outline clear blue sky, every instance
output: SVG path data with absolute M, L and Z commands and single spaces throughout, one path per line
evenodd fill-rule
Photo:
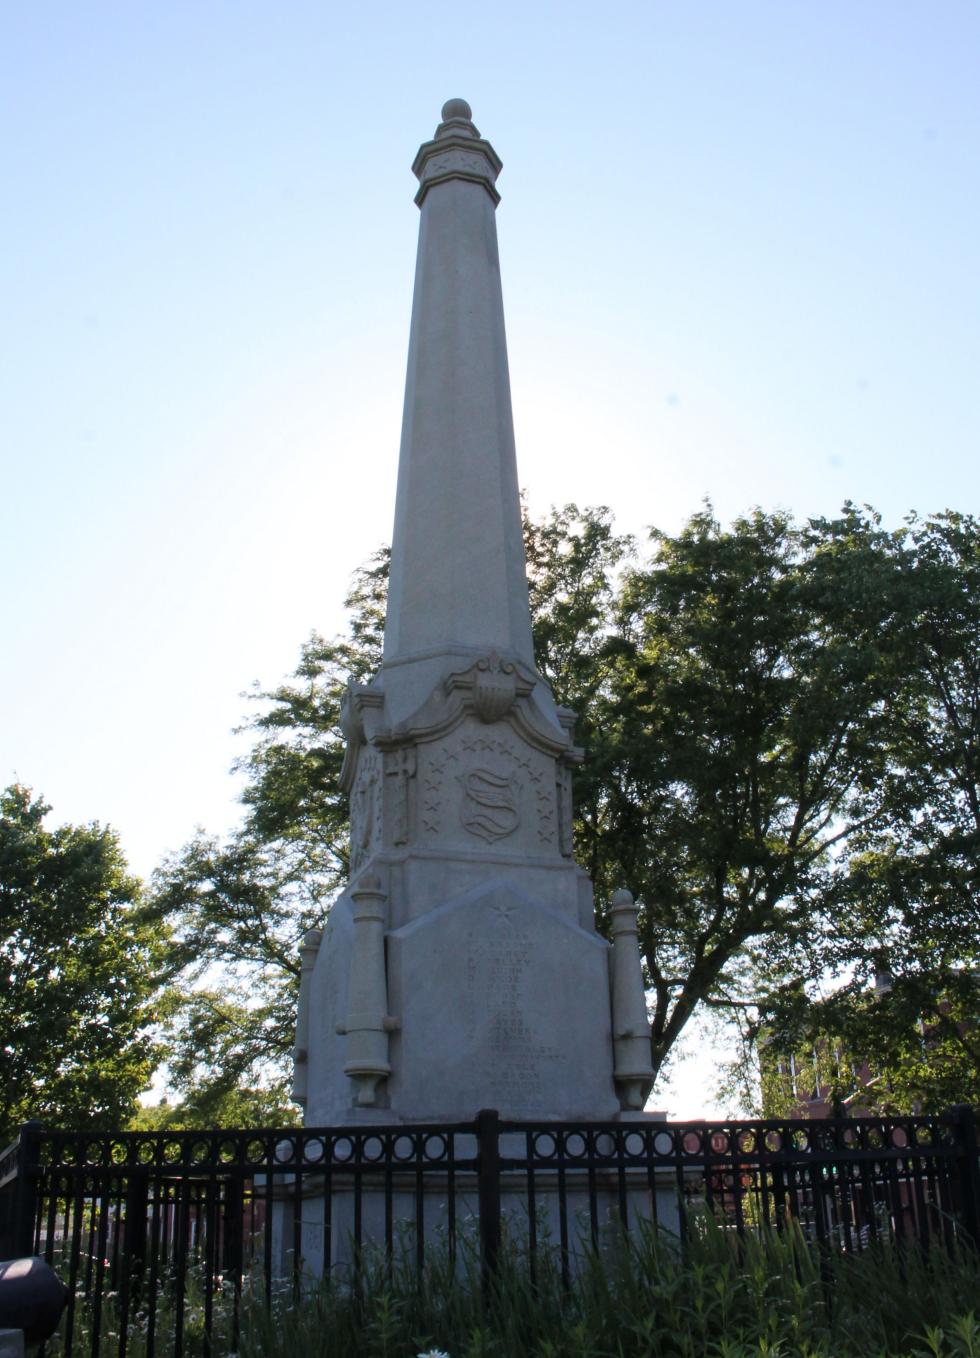
M 52 1 L 3 5 L 0 20 L 3 211 L 0 221 L 0 538 L 4 547 L 0 779 L 20 778 L 48 796 L 58 819 L 110 821 L 142 874 L 201 825 L 221 831 L 235 821 L 232 761 L 242 688 L 281 677 L 310 629 L 333 630 L 350 570 L 390 534 L 417 221 L 410 164 L 448 96 L 463 95 L 504 161 L 498 214 L 521 475 L 534 508 L 568 500 L 610 503 L 624 527 L 677 526 L 708 494 L 725 519 L 755 504 L 829 513 L 846 498 L 874 503 L 894 523 L 910 508 L 978 510 L 980 431 L 980 7 L 975 0 L 744 0 L 719 3 L 407 4 Z

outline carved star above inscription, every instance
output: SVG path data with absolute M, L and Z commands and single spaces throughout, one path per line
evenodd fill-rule
M 491 908 L 502 922 L 509 924 L 513 927 L 513 922 L 510 917 L 516 908 L 515 902 L 497 901 L 492 904 Z

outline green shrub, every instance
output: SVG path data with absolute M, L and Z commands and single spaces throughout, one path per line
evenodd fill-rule
M 405 1238 L 392 1257 L 365 1251 L 356 1279 L 349 1273 L 295 1292 L 290 1280 L 274 1280 L 270 1305 L 261 1272 L 242 1283 L 239 1343 L 233 1344 L 234 1287 L 223 1281 L 213 1299 L 211 1358 L 225 1358 L 236 1348 L 238 1358 L 414 1358 L 429 1351 L 455 1358 L 980 1358 L 980 1328 L 973 1309 L 980 1291 L 980 1259 L 968 1249 L 927 1252 L 913 1246 L 876 1245 L 854 1253 L 819 1252 L 791 1222 L 782 1233 L 739 1238 L 706 1216 L 689 1219 L 685 1246 L 650 1229 L 608 1238 L 599 1250 L 580 1250 L 572 1261 L 570 1283 L 563 1282 L 560 1251 L 549 1244 L 539 1250 L 533 1270 L 525 1250 L 506 1238 L 492 1287 L 482 1288 L 476 1242 L 464 1236 L 453 1255 L 445 1246 L 428 1249 L 426 1268 L 418 1275 L 412 1238 Z M 202 1277 L 188 1268 L 182 1345 L 187 1358 L 206 1355 Z M 172 1358 L 176 1325 L 172 1279 L 164 1279 L 156 1309 L 155 1358 Z M 119 1344 L 118 1298 L 109 1293 L 102 1302 L 101 1347 L 102 1358 L 118 1358 Z M 85 1358 L 91 1350 L 93 1303 L 78 1296 L 72 1354 Z M 125 1358 L 146 1358 L 146 1302 L 134 1311 Z M 60 1358 L 65 1345 L 59 1340 L 48 1346 L 48 1358 Z
M 252 1303 L 243 1317 L 242 1358 L 410 1358 L 432 1349 L 456 1358 L 916 1358 L 980 1358 L 980 1329 L 969 1308 L 980 1291 L 980 1264 L 975 1254 L 877 1246 L 854 1254 L 821 1254 L 791 1225 L 780 1235 L 738 1239 L 704 1216 L 690 1221 L 685 1251 L 652 1231 L 640 1231 L 577 1258 L 571 1285 L 563 1285 L 559 1252 L 552 1247 L 540 1253 L 533 1278 L 528 1259 L 517 1246 L 505 1247 L 490 1295 L 482 1292 L 475 1250 L 463 1246 L 454 1260 L 443 1250 L 418 1278 L 410 1249 L 399 1250 L 394 1260 L 366 1256 L 356 1294 L 349 1281 L 323 1285 L 302 1300 L 281 1296 L 270 1309 Z

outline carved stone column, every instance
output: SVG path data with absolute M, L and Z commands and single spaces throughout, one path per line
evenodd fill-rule
M 614 893 L 611 906 L 613 940 L 612 951 L 612 987 L 614 1078 L 622 1108 L 630 1110 L 642 1110 L 653 1083 L 653 1071 L 650 1052 L 650 1034 L 638 938 L 637 909 L 630 891 L 622 889 Z
M 391 1072 L 388 1056 L 389 1033 L 397 1027 L 397 1022 L 388 1016 L 384 937 L 385 933 L 385 899 L 378 876 L 368 874 L 352 889 L 354 934 L 352 947 L 348 1015 L 346 1024 L 338 1027 L 338 1032 L 346 1033 L 347 1058 L 343 1070 L 354 1083 L 354 1105 L 364 1107 L 377 1104 L 378 1086 Z
M 304 1107 L 307 1101 L 308 1079 L 309 1022 L 311 979 L 322 937 L 322 930 L 312 929 L 305 934 L 299 950 L 301 963 L 300 988 L 297 1012 L 296 1043 L 293 1050 L 293 1077 L 291 1097 Z

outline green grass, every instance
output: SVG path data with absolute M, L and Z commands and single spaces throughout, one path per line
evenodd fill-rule
M 980 1300 L 980 1266 L 975 1255 L 881 1248 L 823 1259 L 796 1230 L 739 1243 L 710 1219 L 692 1220 L 687 1255 L 651 1231 L 633 1236 L 584 1259 L 572 1287 L 563 1286 L 556 1252 L 545 1255 L 533 1284 L 526 1261 L 517 1250 L 506 1251 L 492 1296 L 484 1298 L 472 1256 L 452 1267 L 447 1254 L 434 1261 L 419 1281 L 406 1253 L 391 1266 L 381 1259 L 367 1260 L 359 1299 L 346 1286 L 323 1287 L 300 1302 L 281 1296 L 270 1311 L 250 1306 L 244 1318 L 241 1358 L 410 1358 L 432 1348 L 456 1358 L 771 1358 L 953 1358 L 980 1357 L 980 1327 L 971 1310 Z
M 782 1234 L 739 1241 L 710 1218 L 693 1217 L 683 1258 L 675 1242 L 651 1231 L 611 1240 L 599 1253 L 581 1253 L 572 1285 L 563 1285 L 557 1249 L 542 1250 L 533 1281 L 525 1253 L 506 1240 L 495 1284 L 488 1296 L 481 1288 L 475 1248 L 465 1241 L 453 1261 L 447 1249 L 431 1249 L 423 1276 L 416 1273 L 410 1239 L 392 1258 L 367 1253 L 356 1290 L 349 1276 L 308 1288 L 299 1299 L 287 1281 L 276 1282 L 269 1307 L 260 1276 L 244 1280 L 238 1358 L 412 1358 L 431 1350 L 464 1358 L 980 1358 L 980 1259 L 971 1251 L 925 1253 L 916 1248 L 873 1247 L 855 1254 L 820 1255 L 791 1224 Z M 190 1270 L 184 1314 L 185 1353 L 191 1358 L 204 1354 L 204 1313 L 199 1279 Z M 232 1289 L 226 1283 L 215 1297 L 212 1358 L 226 1358 L 231 1348 Z M 157 1311 L 157 1358 L 173 1353 L 174 1311 L 165 1288 Z M 111 1358 L 119 1351 L 114 1297 L 104 1300 L 102 1355 Z M 80 1297 L 76 1314 L 75 1355 L 87 1358 L 92 1318 Z M 145 1315 L 139 1312 L 131 1329 L 127 1358 L 145 1356 Z M 47 1351 L 54 1358 L 64 1350 L 57 1340 Z

